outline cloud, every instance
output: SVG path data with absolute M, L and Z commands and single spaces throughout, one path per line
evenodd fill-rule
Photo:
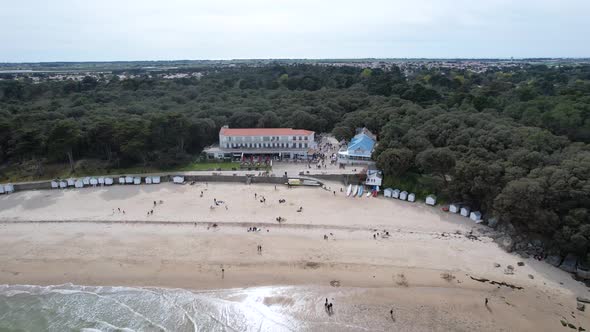
M 427 57 L 540 57 L 563 56 L 579 57 L 590 56 L 590 47 L 586 35 L 590 25 L 584 14 L 590 10 L 590 1 L 508 0 L 469 1 L 465 0 L 380 0 L 349 1 L 273 0 L 223 0 L 211 1 L 171 0 L 165 1 L 137 0 L 117 1 L 113 0 L 91 1 L 60 0 L 46 1 L 21 0 L 4 4 L 0 17 L 0 61 L 75 61 L 100 60 L 266 58 Z

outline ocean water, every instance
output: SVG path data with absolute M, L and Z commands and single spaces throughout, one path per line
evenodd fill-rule
M 370 312 L 366 309 L 350 307 L 345 312 L 343 307 L 334 314 L 326 313 L 324 306 L 325 296 L 343 294 L 341 289 L 332 294 L 325 294 L 331 290 L 306 287 L 261 287 L 204 291 L 192 291 L 183 289 L 82 286 L 66 284 L 53 286 L 13 285 L 0 285 L 0 331 L 86 331 L 280 331 L 361 331 L 388 330 L 390 326 L 371 326 L 372 319 L 358 312 Z
M 321 299 L 311 292 L 299 292 L 290 287 L 265 287 L 197 292 L 181 289 L 80 286 L 69 284 L 52 286 L 10 285 L 0 285 L 0 331 L 178 331 L 296 331 L 320 329 L 325 322 L 322 314 L 305 317 L 310 303 L 321 302 Z

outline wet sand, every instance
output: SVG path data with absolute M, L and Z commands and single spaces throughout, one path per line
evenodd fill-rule
M 518 257 L 504 252 L 489 238 L 469 239 L 464 234 L 477 227 L 466 218 L 441 212 L 439 208 L 382 198 L 347 198 L 333 183 L 338 195 L 318 188 L 287 188 L 282 186 L 230 184 L 209 183 L 194 185 L 125 186 L 78 190 L 22 192 L 0 198 L 0 283 L 49 285 L 67 283 L 86 285 L 149 286 L 203 290 L 265 286 L 299 286 L 290 288 L 293 293 L 310 292 L 304 307 L 296 307 L 287 300 L 266 300 L 269 307 L 293 311 L 294 316 L 309 319 L 308 315 L 324 315 L 322 299 L 329 294 L 334 300 L 336 311 L 329 319 L 334 322 L 333 330 L 356 330 L 345 326 L 366 326 L 370 330 L 387 330 L 390 325 L 402 330 L 540 330 L 553 331 L 562 329 L 561 319 L 586 328 L 590 326 L 586 314 L 575 310 L 575 295 L 585 296 L 589 291 L 566 273 L 544 263 Z M 524 288 L 520 290 L 475 281 L 471 277 L 501 281 Z M 373 229 L 387 230 L 391 236 L 373 238 Z M 516 267 L 513 275 L 503 274 L 507 264 Z M 355 315 L 375 324 L 355 324 Z M 246 232 L 249 226 L 260 225 L 261 232 Z M 226 203 L 212 209 L 213 197 Z M 389 316 L 390 308 L 395 308 L 395 323 Z M 283 224 L 276 223 L 278 215 L 287 218 Z M 266 196 L 266 204 L 259 201 L 259 195 Z M 153 200 L 165 201 L 153 208 Z M 483 304 L 486 297 L 491 301 L 487 307 Z M 111 210 L 124 209 L 125 215 Z M 262 253 L 257 252 L 257 245 L 262 245 Z M 525 261 L 525 266 L 517 266 L 518 261 Z M 285 199 L 287 203 L 279 204 L 277 199 Z M 65 224 L 47 221 L 71 221 Z M 303 213 L 295 212 L 302 205 Z M 152 208 L 155 214 L 146 215 Z

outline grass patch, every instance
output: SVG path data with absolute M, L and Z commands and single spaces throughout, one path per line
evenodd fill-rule
M 174 168 L 169 171 L 207 171 L 228 170 L 232 170 L 234 169 L 239 170 L 241 165 L 237 162 L 192 162 L 190 164 Z

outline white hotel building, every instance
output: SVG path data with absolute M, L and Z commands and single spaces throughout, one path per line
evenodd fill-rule
M 302 158 L 307 158 L 310 153 L 317 148 L 317 144 L 314 139 L 315 133 L 307 130 L 286 128 L 231 128 L 225 126 L 220 129 L 219 136 L 219 146 L 204 149 L 210 159 L 228 159 L 243 158 L 253 156 L 261 156 L 285 158 L 289 159 Z

